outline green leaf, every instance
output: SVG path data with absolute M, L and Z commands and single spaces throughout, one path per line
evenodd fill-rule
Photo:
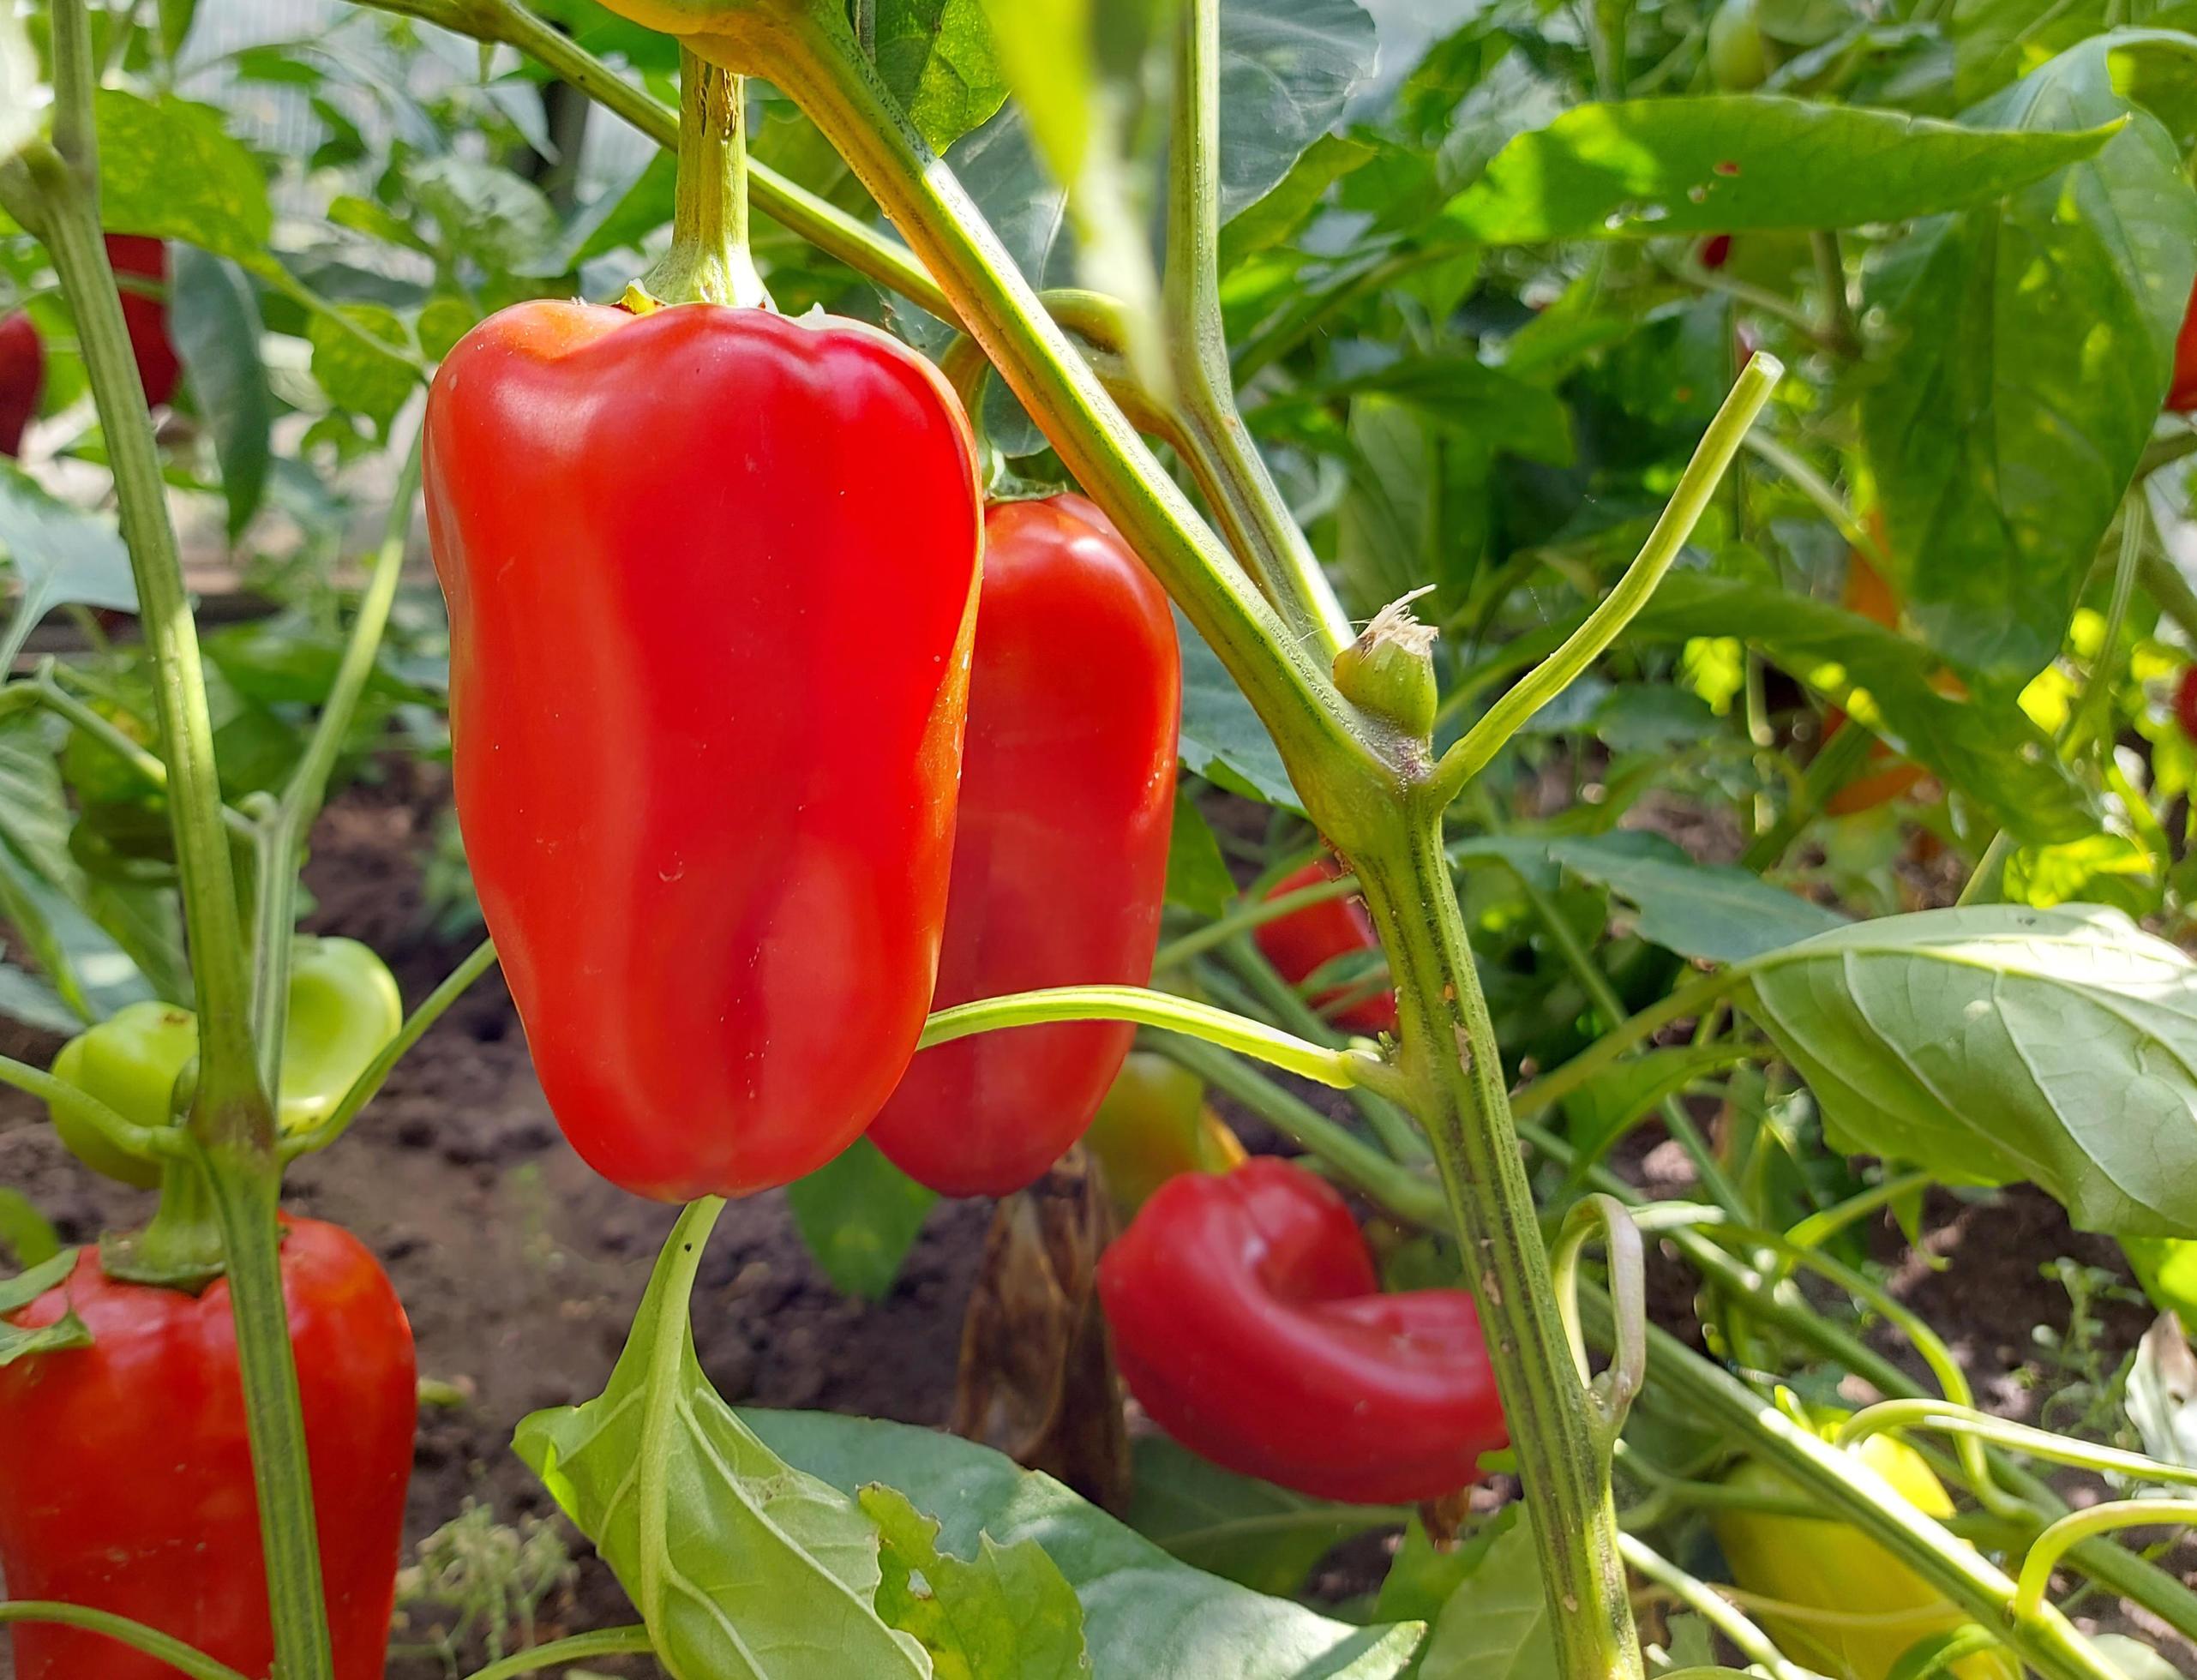
M 1390 1509 L 1330 1503 L 1222 1469 L 1162 1436 L 1150 1435 L 1133 1443 L 1133 1496 L 1126 1519 L 1130 1526 L 1186 1563 L 1262 1593 L 1286 1598 L 1298 1593 L 1315 1565 L 1336 1545 L 1396 1520 Z M 1387 1619 L 1408 1619 L 1384 1609 Z
M 1010 1674 L 1020 1680 L 1059 1680 L 1091 1674 L 1092 1664 L 1083 1644 L 1082 1606 L 1059 1569 L 1033 1539 L 1003 1546 L 980 1534 L 973 1561 L 940 1551 L 936 1544 L 939 1524 L 915 1509 L 904 1495 L 888 1486 L 873 1485 L 861 1489 L 856 1498 L 883 1535 L 884 1581 L 878 1595 L 879 1611 L 891 1624 L 915 1635 L 928 1654 L 938 1680 L 981 1680 Z
M 255 295 L 245 275 L 228 261 L 180 243 L 171 253 L 169 317 L 171 333 L 189 377 L 193 397 L 212 434 L 228 510 L 227 532 L 234 543 L 261 504 L 269 471 L 273 402 L 261 353 L 261 324 Z
M 1083 1605 L 1085 1638 L 1097 1673 L 1164 1680 L 1384 1680 L 1401 1672 L 1420 1635 L 1416 1625 L 1351 1627 L 1281 1599 L 1269 1598 L 1188 1567 L 1047 1476 L 1023 1470 L 1003 1455 L 954 1437 L 908 1425 L 825 1413 L 749 1410 L 741 1416 L 766 1445 L 789 1462 L 845 1490 L 887 1482 L 942 1520 L 941 1545 L 959 1555 L 973 1556 L 983 1534 L 1002 1546 L 1035 1539 L 1074 1588 Z
M 60 890 L 29 870 L 9 847 L 0 846 L 0 911 L 57 993 L 86 1024 L 104 1019 L 128 1004 L 155 996 L 154 988 L 137 965 L 99 925 Z
M 446 244 L 495 274 L 525 273 L 555 247 L 558 229 L 557 213 L 544 194 L 530 182 L 500 166 L 452 154 L 416 161 L 405 173 L 417 208 L 433 217 Z
M 831 1162 L 787 1185 L 786 1196 L 798 1230 L 824 1272 L 837 1288 L 875 1301 L 888 1294 L 937 1195 L 899 1170 L 867 1138 L 858 1138 Z
M 1903 754 L 1921 762 L 2023 842 L 2052 843 L 2080 838 L 2098 830 L 2092 796 L 2060 759 L 2051 741 L 2022 712 L 2012 694 L 1975 682 L 1967 699 L 1940 694 L 1931 682 L 1940 666 L 1920 645 L 1836 605 L 1792 594 L 1775 587 L 1685 570 L 1670 574 L 1626 634 L 1642 639 L 1744 639 L 1778 665 L 1864 721 Z
M 1742 1002 L 1809 1082 L 1839 1148 L 1912 1161 L 1952 1181 L 1990 1184 L 2030 1179 L 2061 1202 L 2078 1227 L 2119 1235 L 2197 1237 L 2197 963 L 2116 912 L 2088 906 L 2044 910 L 1996 906 L 1898 915 L 1841 928 L 1744 963 Z
M 431 362 L 440 363 L 482 317 L 473 304 L 461 297 L 445 295 L 431 298 L 421 309 L 415 326 L 423 352 Z
M 1780 229 L 1843 228 L 1932 214 L 1990 200 L 2098 153 L 2116 134 L 2118 120 L 2101 117 L 2080 132 L 1990 131 L 1889 112 L 1753 94 L 1651 99 L 1576 106 L 1546 128 L 1516 137 L 1443 214 L 1459 232 L 1482 243 L 1517 244 L 1568 238 L 1634 237 Z
M 2096 155 L 1999 201 L 1920 226 L 1880 254 L 1868 277 L 1866 303 L 1894 340 L 1861 401 L 1862 430 L 1881 493 L 1894 582 L 1924 638 L 1948 655 L 2009 681 L 2026 681 L 2057 654 L 2092 560 L 2151 435 L 2170 378 L 2175 340 L 2197 273 L 2197 198 L 2167 130 L 2118 96 L 2106 36 L 2064 54 L 1972 115 L 1979 123 L 2030 129 L 2046 139 L 2125 117 L 2126 126 Z
M 51 1324 L 33 1329 L 6 1323 L 4 1316 L 23 1308 L 68 1279 L 75 1266 L 78 1251 L 69 1249 L 55 1252 L 13 1276 L 0 1280 L 0 1369 L 29 1355 L 89 1346 L 93 1337 L 72 1310 L 64 1312 Z
M 1553 842 L 1547 849 L 1556 861 L 1583 878 L 1608 887 L 1638 911 L 1637 931 L 1642 939 L 1690 957 L 1715 963 L 1735 963 L 1846 924 L 1846 917 L 1772 885 L 1738 866 L 1700 864 L 1668 838 L 1651 833 L 1620 831 L 1600 835 Z
M 1183 765 L 1193 773 L 1233 792 L 1288 810 L 1301 809 L 1277 749 L 1252 706 L 1216 655 L 1177 607 L 1174 610 L 1184 671 L 1180 747 Z
M 2110 15 L 2116 9 L 2108 0 L 2059 0 L 2041 8 L 2035 0 L 1955 0 L 1948 30 L 1954 48 L 1954 99 L 1965 108 L 2034 69 L 2058 52 L 2106 29 Z
M 100 169 L 100 209 L 104 225 L 111 231 L 149 235 L 186 243 L 263 273 L 273 263 L 268 251 L 273 220 L 265 177 L 249 150 L 225 132 L 220 112 L 169 96 L 153 103 L 118 89 L 99 89 L 94 99 Z
M 1555 393 L 1482 362 L 1468 351 L 1399 355 L 1384 365 L 1334 378 L 1307 382 L 1257 406 L 1249 415 L 1252 423 L 1349 396 L 1372 393 L 1409 405 L 1431 420 L 1480 435 L 1499 436 L 1506 452 L 1550 465 L 1570 465 L 1575 454 L 1568 409 Z
M 1450 1595 L 1434 1625 L 1419 1672 L 1419 1680 L 1558 1680 L 1561 1674 L 1530 1523 L 1523 1517 L 1522 1507 L 1511 1506 L 1522 1514 L 1496 1535 L 1483 1558 Z
M 2129 836 L 2103 831 L 2082 839 L 2056 845 L 2019 847 L 2007 858 L 2002 891 L 2007 901 L 2041 909 L 2076 901 L 2104 904 L 2139 919 L 2161 909 L 2165 885 L 2152 853 Z
M 1209 918 L 1225 914 L 1236 896 L 1236 886 L 1214 833 L 1186 790 L 1177 788 L 1165 888 L 1165 903 Z
M 1515 1507 L 1506 1507 L 1453 1545 L 1437 1550 L 1419 1513 L 1412 1516 L 1378 1595 L 1376 1613 L 1386 1618 L 1420 1620 L 1432 1624 L 1461 1583 L 1482 1566 L 1494 1542 L 1516 1523 Z
M 994 56 L 982 0 L 879 0 L 875 9 L 875 57 L 880 75 L 928 144 L 939 153 L 997 113 L 1009 90 Z
M 1604 1069 L 1563 1100 L 1567 1137 L 1577 1153 L 1571 1171 L 1576 1181 L 1613 1147 L 1638 1122 L 1696 1080 L 1730 1065 L 1732 1053 L 1725 1046 L 1712 1044 L 1660 1047 L 1622 1059 Z
M 369 339 L 378 340 L 401 351 L 409 347 L 403 323 L 394 312 L 379 304 L 349 303 L 334 306 L 339 315 L 368 335 L 364 339 L 327 315 L 315 312 L 308 325 L 313 375 L 333 405 L 366 417 L 383 435 L 418 381 L 413 368 L 400 357 L 378 351 Z
M 1300 158 L 1335 127 L 1352 98 L 1372 74 L 1379 45 L 1372 15 L 1356 0 L 1222 0 L 1220 21 L 1221 80 L 1220 212 L 1226 222 L 1275 191 Z
M 16 1264 L 27 1269 L 42 1265 L 60 1253 L 62 1246 L 53 1227 L 24 1193 L 10 1186 L 0 1185 L 0 1245 L 11 1253 Z
M 1336 181 L 1360 167 L 1375 155 L 1375 147 L 1363 141 L 1330 133 L 1318 135 L 1276 186 L 1234 216 L 1222 229 L 1217 268 L 1224 275 L 1245 257 L 1283 243 L 1299 232 Z
M 128 555 L 112 520 L 77 508 L 51 495 L 12 463 L 0 463 L 0 557 L 5 557 L 20 585 L 9 630 L 0 643 L 24 635 L 55 607 L 70 603 L 135 613 L 136 600 Z
M 164 56 L 171 62 L 176 58 L 186 41 L 196 15 L 198 0 L 158 0 L 157 8 L 159 29 Z
M 47 1033 L 72 1035 L 86 1024 L 42 978 L 15 965 L 0 961 L 0 1015 Z
M 658 1655 L 671 1673 L 722 1680 L 842 1680 L 848 1675 L 921 1677 L 927 1669 L 912 1638 L 888 1629 L 872 1605 L 881 1580 L 877 1529 L 848 1495 L 787 1466 L 758 1439 L 707 1383 L 694 1354 L 687 1308 L 699 1251 L 720 1203 L 692 1203 L 666 1243 L 605 1393 L 584 1405 L 537 1412 L 520 1422 L 513 1443 L 568 1516 L 596 1545 L 637 1605 Z

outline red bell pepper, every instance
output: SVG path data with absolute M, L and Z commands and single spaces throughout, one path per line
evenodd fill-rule
M 1363 902 L 1354 897 L 1323 901 L 1259 925 L 1254 932 L 1257 944 L 1276 970 L 1293 985 L 1300 985 L 1327 963 L 1343 955 L 1379 950 L 1378 939 Z M 1354 997 L 1357 986 L 1342 986 L 1323 991 L 1310 1001 L 1338 1024 L 1364 1034 L 1395 1033 L 1399 1023 L 1394 992 Z M 1342 872 L 1331 861 L 1323 859 L 1288 875 L 1267 893 L 1268 899 L 1277 898 L 1337 878 Z M 1336 1007 L 1348 996 L 1352 1001 Z
M 2175 696 L 2175 713 L 2186 737 L 2197 743 L 2197 663 L 2184 669 L 2177 681 Z
M 1146 984 L 1158 937 L 1173 814 L 1180 696 L 1180 657 L 1168 598 L 1102 513 L 1080 495 L 999 504 L 989 509 L 954 858 L 934 1008 L 1023 990 L 1071 984 Z M 949 1195 L 1006 1194 L 1037 1179 L 1086 1129 L 1131 1048 L 1130 1023 L 1095 1022 L 1019 1029 L 965 1038 L 920 1052 L 868 1133 L 887 1156 L 921 1183 Z
M 471 873 L 549 1101 L 572 1144 L 599 1173 L 635 1192 L 674 1202 L 780 1185 L 830 1161 L 869 1125 L 912 1056 L 934 983 L 951 855 L 982 516 L 973 441 L 956 398 L 928 363 L 873 327 L 697 303 L 636 316 L 615 308 L 533 301 L 477 326 L 441 363 L 427 402 L 424 477 L 430 546 L 451 611 L 455 800 Z
M 166 299 L 133 288 L 127 283 L 129 277 L 165 286 L 168 277 L 167 253 L 164 242 L 148 236 L 111 235 L 105 237 L 109 261 L 122 285 L 121 301 L 125 323 L 148 405 L 156 407 L 172 400 L 182 367 L 169 333 Z
M 2192 297 L 2186 307 L 2184 319 L 2177 335 L 2170 387 L 2164 405 L 2167 410 L 2185 414 L 2197 410 L 2197 289 L 2193 289 Z
M 1369 1504 L 1425 1501 L 1451 1494 L 1477 1479 L 1479 1458 L 1508 1440 L 1492 1367 L 1468 1293 L 1447 1288 L 1382 1295 L 1368 1249 L 1341 1196 L 1325 1181 L 1282 1160 L 1258 1157 L 1223 1175 L 1182 1175 L 1161 1186 L 1100 1263 L 1097 1282 L 1123 1378 L 1151 1419 L 1181 1443 L 1219 1465 L 1319 1497 Z
M 44 355 L 41 338 L 27 314 L 19 311 L 0 320 L 0 454 L 12 459 L 19 456 L 24 432 L 38 411 L 43 384 Z
M 173 1635 L 244 1674 L 266 1674 L 273 1657 L 260 1527 L 227 1281 L 218 1280 L 199 1294 L 110 1279 L 88 1246 L 66 1279 L 10 1317 L 27 1328 L 51 1324 L 72 1310 L 91 1334 L 91 1346 L 33 1353 L 0 1370 L 0 1565 L 12 1598 L 60 1600 L 115 1612 Z M 281 1254 L 284 1294 L 298 1373 L 337 1680 L 376 1680 L 383 1673 L 417 1415 L 413 1338 L 401 1305 L 370 1251 L 339 1227 L 300 1219 L 286 1221 Z M 13 1629 L 16 1680 L 173 1680 L 174 1670 L 97 1633 L 26 1623 Z

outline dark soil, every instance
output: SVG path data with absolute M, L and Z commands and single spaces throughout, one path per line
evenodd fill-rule
M 507 992 L 492 973 L 437 1023 L 337 1149 L 299 1164 L 289 1179 L 290 1205 L 351 1227 L 381 1256 L 411 1313 L 430 1401 L 422 1410 L 406 1535 L 410 1545 L 477 1500 L 506 1525 L 549 1516 L 550 1502 L 507 1447 L 513 1425 L 530 1411 L 591 1397 L 605 1380 L 674 1210 L 629 1197 L 597 1179 L 563 1145 L 536 1082 Z M 837 1294 L 808 1259 L 778 1194 L 734 1204 L 723 1214 L 694 1296 L 695 1335 L 705 1370 L 729 1399 L 775 1407 L 822 1407 L 940 1426 L 950 1412 L 962 1317 L 984 1239 L 988 1203 L 941 1202 L 888 1300 L 873 1306 Z M 2047 1395 L 2115 1370 L 2149 1321 L 2149 1311 L 2128 1299 L 2095 1299 L 2079 1370 L 2032 1338 L 2038 1324 L 2064 1338 L 2072 1314 L 2067 1289 L 2039 1269 L 2062 1255 L 2124 1277 L 2112 1244 L 2074 1234 L 2047 1198 L 2018 1191 L 1976 1203 L 1935 1200 L 1927 1242 L 1900 1266 L 1893 1287 L 1937 1325 L 1972 1371 L 1983 1404 L 2032 1418 Z M 318 826 L 307 881 L 317 901 L 312 928 L 367 939 L 393 963 L 410 1002 L 422 999 L 465 952 L 426 935 L 419 876 L 444 791 L 435 771 L 399 768 L 395 783 L 351 791 Z M 72 1242 L 141 1218 L 146 1198 L 95 1179 L 64 1156 L 33 1102 L 0 1089 L 0 1181 L 25 1190 Z M 573 1583 L 550 1594 L 537 1617 L 537 1637 L 632 1621 L 632 1610 L 607 1570 L 566 1530 L 579 1563 Z M 1323 1592 L 1345 1599 L 1378 1581 L 1380 1557 L 1364 1547 L 1322 1570 Z M 1690 1281 L 1659 1267 L 1655 1313 L 1676 1327 L 1690 1310 Z M 0 1025 L 0 1050 L 44 1064 L 53 1042 Z M 429 1680 L 447 1671 L 440 1657 L 419 1653 L 392 1665 L 400 1680 Z M 1671 1172 L 1670 1151 L 1632 1150 L 1633 1169 L 1652 1182 Z M 416 1605 L 404 1639 L 429 1639 L 448 1615 Z M 590 1672 L 653 1674 L 646 1663 L 594 1659 Z M 1889 1259 L 1902 1247 L 1888 1223 L 1880 1246 Z M 0 1680 L 13 1673 L 0 1642 Z

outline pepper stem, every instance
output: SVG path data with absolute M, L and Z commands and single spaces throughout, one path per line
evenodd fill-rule
M 223 1239 L 201 1150 L 194 1147 L 164 1159 L 159 1205 L 152 1220 L 141 1231 L 104 1236 L 100 1246 L 102 1269 L 110 1277 L 195 1293 L 225 1269 Z
M 705 61 L 683 44 L 681 49 L 681 109 L 672 243 L 663 256 L 627 294 L 627 305 L 641 312 L 660 305 L 700 302 L 741 307 L 773 308 L 749 245 L 744 78 Z

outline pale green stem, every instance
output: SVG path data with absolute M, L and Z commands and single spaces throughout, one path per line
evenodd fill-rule
M 1724 471 L 1784 370 L 1775 358 L 1759 355 L 1750 359 L 1711 424 L 1639 555 L 1602 603 L 1556 651 L 1511 688 L 1443 755 L 1431 786 L 1440 804 L 1450 803 L 1530 718 L 1586 671 L 1644 606 L 1680 552 L 1713 495 Z
M 2023 1560 L 2011 1612 L 2018 1620 L 2036 1617 L 2042 1610 L 2051 1575 L 2067 1550 L 2085 1539 L 2122 1527 L 2169 1523 L 2197 1524 L 2197 1500 L 2130 1500 L 2101 1503 L 2059 1519 L 2038 1537 Z
M 1819 1674 L 1786 1659 L 1763 1631 L 1711 1586 L 1690 1575 L 1632 1534 L 1621 1534 L 1620 1547 L 1628 1565 L 1700 1616 L 1751 1662 L 1760 1665 L 1774 1680 L 1824 1680 Z
M 71 1627 L 101 1635 L 178 1671 L 191 1680 L 247 1680 L 243 1675 L 182 1641 L 156 1629 L 110 1612 L 74 1604 L 35 1600 L 0 1601 L 0 1624 L 44 1623 Z
M 646 1627 L 631 1626 L 593 1631 L 561 1638 L 508 1657 L 473 1672 L 466 1680 L 503 1680 L 592 1657 L 650 1653 L 654 1648 Z

